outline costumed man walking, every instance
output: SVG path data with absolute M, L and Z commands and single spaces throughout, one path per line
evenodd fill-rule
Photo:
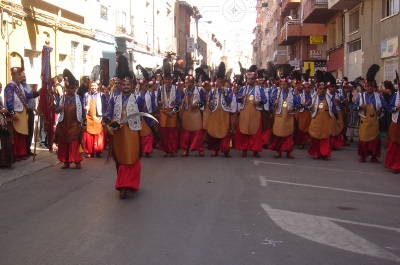
M 375 78 L 376 73 L 380 70 L 379 65 L 374 64 L 367 70 L 366 80 L 364 84 L 364 91 L 359 93 L 353 108 L 358 111 L 358 115 L 360 116 L 359 132 L 358 153 L 360 157 L 359 162 L 364 163 L 367 156 L 371 155 L 371 162 L 376 163 L 380 163 L 379 159 L 381 152 L 381 141 L 379 137 L 379 118 L 383 117 L 383 112 L 387 107 L 387 103 L 379 93 L 373 91 L 377 89 L 377 84 Z
M 120 124 L 121 120 L 126 117 L 139 112 L 136 96 L 133 92 L 132 81 L 133 75 L 130 73 L 127 59 L 123 56 L 125 59 L 120 59 L 117 68 L 118 77 L 120 81 L 121 94 L 110 99 L 110 103 L 109 108 L 104 115 L 104 121 L 113 131 L 112 149 L 117 171 L 117 178 L 115 188 L 120 191 L 120 198 L 125 199 L 128 191 L 135 192 L 139 190 L 140 182 L 141 165 L 140 160 L 140 139 L 139 132 L 142 128 L 139 116 L 130 118 L 126 123 Z
M 338 113 L 334 100 L 327 93 L 327 86 L 331 85 L 335 85 L 335 78 L 328 73 L 324 73 L 330 76 L 326 76 L 319 70 L 316 71 L 317 85 L 317 91 L 313 97 L 310 108 L 312 119 L 309 128 L 309 133 L 312 138 L 311 141 L 311 145 L 308 150 L 309 155 L 315 160 L 321 158 L 326 161 L 331 155 L 331 147 L 330 140 L 333 130 L 333 123 L 339 124 Z
M 296 139 L 295 144 L 300 145 L 300 149 L 304 149 L 305 145 L 311 141 L 309 133 L 309 128 L 311 121 L 311 114 L 309 106 L 311 105 L 312 99 L 311 86 L 313 85 L 308 80 L 307 73 L 306 71 L 306 76 L 303 76 L 304 79 L 302 84 L 303 88 L 302 92 L 299 96 L 298 119 L 297 123 L 298 127 Z
M 103 105 L 106 104 L 103 100 L 102 96 L 97 83 L 93 82 L 90 85 L 90 91 L 85 94 L 84 101 L 84 107 L 86 115 L 86 129 L 83 134 L 83 149 L 86 154 L 88 158 L 96 156 L 97 157 L 101 157 L 104 147 L 105 139 L 102 122 L 103 110 Z
M 181 101 L 177 96 L 178 92 L 176 86 L 172 84 L 172 75 L 169 63 L 165 63 L 163 67 L 163 85 L 159 89 L 157 93 L 157 101 L 160 108 L 159 119 L 159 132 L 161 140 L 160 143 L 160 147 L 164 152 L 163 157 L 173 157 L 178 151 L 178 118 L 177 114 L 181 106 Z
M 204 135 L 201 110 L 202 111 L 206 102 L 206 96 L 205 92 L 194 84 L 195 78 L 188 74 L 185 78 L 185 93 L 182 112 L 181 111 L 182 126 L 180 134 L 180 145 L 183 150 L 182 157 L 189 156 L 189 151 L 198 151 L 200 157 L 204 157 Z
M 69 70 L 65 69 L 63 73 L 66 90 L 66 94 L 61 97 L 60 100 L 56 106 L 55 112 L 59 114 L 57 126 L 55 134 L 55 138 L 54 142 L 58 145 L 58 153 L 57 151 L 58 158 L 63 164 L 62 169 L 66 169 L 69 168 L 71 163 L 75 163 L 77 169 L 82 168 L 81 163 L 83 159 L 80 150 L 79 152 L 82 136 L 82 122 L 85 117 L 83 106 L 81 99 L 76 93 L 77 85 L 77 81 Z
M 15 162 L 15 161 L 12 142 L 11 135 L 12 137 L 12 126 L 11 123 L 9 127 L 8 121 L 9 115 L 7 109 L 5 108 L 3 99 L 2 94 L 2 83 L 0 83 L 0 146 L 0 165 L 3 166 L 9 166 L 13 163 Z
M 335 82 L 331 81 L 327 88 L 327 93 L 328 95 L 334 103 L 336 108 L 338 112 L 338 123 L 336 120 L 332 119 L 332 129 L 333 127 L 331 138 L 331 149 L 334 150 L 340 147 L 344 146 L 343 130 L 344 126 L 343 113 L 341 110 L 342 107 L 343 97 L 338 93 L 336 85 L 336 80 L 335 78 Z
M 242 157 L 247 157 L 247 150 L 253 151 L 253 157 L 260 157 L 259 152 L 261 152 L 263 144 L 262 135 L 262 122 L 261 111 L 267 102 L 267 98 L 263 88 L 255 85 L 255 81 L 257 77 L 256 66 L 252 65 L 246 73 L 247 85 L 240 88 L 237 96 L 238 108 L 240 112 L 239 115 L 238 129 L 235 135 L 235 145 L 237 150 L 242 150 Z
M 21 83 L 23 68 L 19 67 L 12 67 L 11 70 L 12 80 L 5 88 L 6 105 L 8 112 L 12 117 L 14 129 L 13 134 L 14 149 L 14 153 L 15 161 L 19 161 L 28 159 L 27 146 L 28 124 L 27 118 L 28 100 L 38 97 L 39 93 L 35 91 L 31 93 L 26 92 L 21 85 Z M 23 66 L 22 56 L 21 58 L 21 65 Z
M 400 98 L 398 90 L 391 98 L 388 110 L 392 113 L 392 121 L 388 133 L 389 138 L 388 141 L 386 154 L 385 159 L 385 167 L 391 169 L 394 174 L 400 173 L 400 123 L 398 118 L 399 116 L 400 102 Z
M 283 152 L 287 152 L 287 158 L 293 159 L 294 157 L 292 153 L 293 149 L 294 124 L 294 120 L 295 108 L 298 108 L 298 103 L 296 100 L 293 90 L 290 89 L 291 80 L 286 76 L 289 76 L 290 70 L 290 66 L 285 66 L 286 70 L 283 76 L 280 80 L 280 87 L 275 97 L 271 98 L 271 103 L 274 107 L 274 116 L 273 114 L 274 121 L 272 129 L 272 141 L 269 147 L 270 150 L 276 151 L 274 158 L 280 158 Z
M 26 141 L 27 141 L 26 148 L 27 146 L 27 154 L 30 156 L 36 155 L 31 150 L 31 145 L 33 137 L 34 131 L 35 114 L 36 110 L 36 100 L 37 99 L 33 98 L 31 99 L 27 99 L 27 108 L 26 110 L 28 118 L 28 133 Z M 21 72 L 21 84 L 26 93 L 30 93 L 34 92 L 38 89 L 35 89 L 31 88 L 29 84 L 26 81 L 26 76 L 25 72 Z
M 209 99 L 211 114 L 208 119 L 207 127 L 208 139 L 208 149 L 212 150 L 212 157 L 217 157 L 219 152 L 224 153 L 225 157 L 230 158 L 230 136 L 229 132 L 230 128 L 230 105 L 232 101 L 232 91 L 228 88 L 224 88 L 225 82 L 225 72 L 226 70 L 225 65 L 222 61 L 218 68 L 217 72 L 216 87 L 210 92 Z
M 155 102 L 155 98 L 149 88 L 155 84 L 155 80 L 149 80 L 151 79 L 147 71 L 142 67 L 139 64 L 137 68 L 141 68 L 143 79 L 139 80 L 139 93 L 137 99 L 138 107 L 140 112 L 151 114 L 155 113 L 156 106 Z M 141 121 L 142 128 L 140 132 L 141 151 L 141 155 L 150 158 L 153 151 L 153 146 L 154 138 L 159 139 L 158 133 L 155 129 L 155 121 L 147 117 L 143 117 Z

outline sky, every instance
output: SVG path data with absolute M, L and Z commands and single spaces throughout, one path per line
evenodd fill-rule
M 251 43 L 254 39 L 253 30 L 256 25 L 256 11 L 255 7 L 257 2 L 256 0 L 186 0 L 190 5 L 195 6 L 200 10 L 200 14 L 204 17 L 199 20 L 199 29 L 203 28 L 212 31 L 221 42 L 226 39 L 226 56 L 231 56 L 236 55 L 241 52 L 247 53 L 251 52 Z M 204 23 L 207 21 L 212 21 L 212 24 Z

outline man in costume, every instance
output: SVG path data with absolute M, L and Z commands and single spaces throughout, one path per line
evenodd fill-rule
M 38 92 L 29 93 L 25 91 L 21 85 L 22 76 L 23 68 L 17 67 L 13 67 L 11 70 L 12 80 L 5 88 L 6 106 L 9 113 L 12 117 L 14 129 L 13 133 L 14 151 L 15 161 L 19 161 L 28 159 L 27 146 L 28 124 L 27 118 L 28 100 L 39 96 Z M 22 67 L 24 62 L 21 62 Z
M 155 85 L 155 80 L 149 80 L 151 79 L 147 71 L 142 67 L 139 64 L 137 68 L 141 68 L 143 79 L 139 80 L 139 93 L 137 99 L 138 107 L 140 112 L 151 114 L 155 112 L 156 108 L 156 104 L 154 94 L 150 90 L 149 92 L 149 87 Z M 158 133 L 155 129 L 155 121 L 147 117 L 143 117 L 141 121 L 142 128 L 140 132 L 141 146 L 141 153 L 146 157 L 150 158 L 153 151 L 153 144 L 155 135 L 158 141 L 159 139 Z
M 317 83 L 317 91 L 312 99 L 310 109 L 312 118 L 309 129 L 309 133 L 312 138 L 311 145 L 308 150 L 309 155 L 316 160 L 320 158 L 327 161 L 331 154 L 331 149 L 330 140 L 333 130 L 333 124 L 339 124 L 338 115 L 338 111 L 336 108 L 335 102 L 330 95 L 327 94 L 327 87 L 331 85 L 336 85 L 336 79 L 329 73 L 323 73 L 317 69 L 316 73 Z
M 84 101 L 84 107 L 86 115 L 86 129 L 83 134 L 83 149 L 86 154 L 88 158 L 96 156 L 97 157 L 101 157 L 101 155 L 104 150 L 104 146 L 105 138 L 102 124 L 103 106 L 106 103 L 102 101 L 101 93 L 97 83 L 93 82 L 90 85 L 90 91 L 85 94 Z
M 271 98 L 271 103 L 274 107 L 274 113 L 273 115 L 274 121 L 272 129 L 272 141 L 269 147 L 270 150 L 276 151 L 274 158 L 280 158 L 283 152 L 287 152 L 287 158 L 293 159 L 294 157 L 292 153 L 293 149 L 294 121 L 294 114 L 295 108 L 298 108 L 298 103 L 296 100 L 294 93 L 290 89 L 291 80 L 288 78 L 280 78 L 280 87 L 275 97 Z
M 208 139 L 208 149 L 212 150 L 212 157 L 218 156 L 218 152 L 224 153 L 225 157 L 230 158 L 230 136 L 229 132 L 230 128 L 230 105 L 232 101 L 232 96 L 233 94 L 231 89 L 225 87 L 225 72 L 226 70 L 225 65 L 222 61 L 218 67 L 216 85 L 215 89 L 210 92 L 209 99 L 211 114 L 208 119 L 207 127 Z
M 300 145 L 300 149 L 304 149 L 305 145 L 311 141 L 309 134 L 309 128 L 311 121 L 311 113 L 309 107 L 311 105 L 312 97 L 312 85 L 310 81 L 309 82 L 309 77 L 310 69 L 308 69 L 305 74 L 303 74 L 302 92 L 299 94 L 298 103 L 299 101 L 298 111 L 298 115 L 297 120 L 298 128 L 295 143 L 296 145 Z
M 204 135 L 201 110 L 202 111 L 206 102 L 206 93 L 194 84 L 195 79 L 194 76 L 188 75 L 185 78 L 185 94 L 184 98 L 183 107 L 181 114 L 182 126 L 180 134 L 180 146 L 184 151 L 182 157 L 189 156 L 189 151 L 198 151 L 200 157 L 204 157 L 204 144 L 203 146 Z
M 71 163 L 75 163 L 77 170 L 81 168 L 81 162 L 83 159 L 79 150 L 81 142 L 82 132 L 82 122 L 85 117 L 83 106 L 81 99 L 76 93 L 77 85 L 77 81 L 69 70 L 65 69 L 63 73 L 66 90 L 66 93 L 60 99 L 60 100 L 56 106 L 56 113 L 59 113 L 58 121 L 54 141 L 58 146 L 58 153 L 57 151 L 58 158 L 63 164 L 62 169 L 66 169 L 69 168 Z
M 383 117 L 383 112 L 387 107 L 387 103 L 379 93 L 373 91 L 377 89 L 377 84 L 375 80 L 375 75 L 380 69 L 379 65 L 374 64 L 367 70 L 366 80 L 364 84 L 364 91 L 359 93 L 353 108 L 358 111 L 358 115 L 360 116 L 359 135 L 358 150 L 358 154 L 360 157 L 359 162 L 364 163 L 367 156 L 371 155 L 371 162 L 375 163 L 379 163 L 378 157 L 380 157 L 381 149 L 381 141 L 379 137 L 379 118 Z
M 261 152 L 263 144 L 262 137 L 262 122 L 261 111 L 267 102 L 267 98 L 263 88 L 255 85 L 255 81 L 257 77 L 256 66 L 254 65 L 249 68 L 246 74 L 247 81 L 247 85 L 240 88 L 237 96 L 238 108 L 240 112 L 239 116 L 238 129 L 235 135 L 235 145 L 237 150 L 242 150 L 242 157 L 247 157 L 247 150 L 253 151 L 253 157 L 260 157 L 259 152 Z
M 392 120 L 391 124 L 389 128 L 388 134 L 389 140 L 388 138 L 387 150 L 385 160 L 385 167 L 392 169 L 393 174 L 398 174 L 400 171 L 400 123 L 398 118 L 399 116 L 400 102 L 400 98 L 398 90 L 391 98 L 388 110 L 392 113 Z
M 335 106 L 338 112 L 338 123 L 336 120 L 332 119 L 332 129 L 333 127 L 331 138 L 331 149 L 334 150 L 340 147 L 344 146 L 345 142 L 344 143 L 343 132 L 344 124 L 343 117 L 343 113 L 341 110 L 342 106 L 343 98 L 339 92 L 338 94 L 336 83 L 336 79 L 333 83 L 333 79 L 329 84 L 327 88 L 327 93 L 328 95 L 334 103 Z
M 27 99 L 27 110 L 26 110 L 28 118 L 28 133 L 26 141 L 27 141 L 27 146 L 26 144 L 27 149 L 27 153 L 30 157 L 34 155 L 32 151 L 31 150 L 31 145 L 33 137 L 34 131 L 35 114 L 36 110 L 36 100 L 37 99 L 33 98 L 31 99 Z M 26 77 L 25 72 L 21 72 L 21 84 L 25 92 L 30 93 L 35 92 L 38 90 L 36 89 L 32 89 L 28 83 L 26 81 Z
M 178 92 L 176 86 L 172 84 L 172 75 L 169 63 L 165 63 L 163 67 L 163 85 L 161 85 L 157 93 L 157 101 L 160 108 L 159 121 L 159 132 L 161 140 L 160 143 L 160 147 L 164 152 L 163 157 L 173 157 L 178 151 L 178 113 L 181 107 L 181 100 L 177 96 Z
M 113 138 L 112 143 L 113 157 L 115 161 L 117 170 L 117 178 L 115 188 L 120 191 L 120 198 L 125 199 L 128 191 L 134 192 L 138 191 L 140 184 L 141 163 L 140 162 L 140 139 L 139 132 L 142 128 L 139 116 L 130 118 L 126 123 L 120 124 L 121 119 L 139 112 L 137 101 L 136 97 L 133 92 L 132 81 L 133 76 L 129 70 L 128 62 L 125 56 L 121 55 L 125 58 L 120 58 L 117 68 L 117 74 L 121 82 L 120 86 L 121 90 L 121 94 L 110 99 L 110 106 L 104 116 L 104 121 L 109 127 L 113 129 Z

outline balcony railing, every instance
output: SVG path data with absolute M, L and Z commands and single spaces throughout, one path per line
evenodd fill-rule
M 125 12 L 120 11 L 116 11 L 116 28 L 115 32 L 117 37 L 120 37 L 129 39 L 133 39 L 134 35 L 134 28 L 133 24 L 134 20 L 132 16 L 127 17 Z
M 328 9 L 328 0 L 306 0 L 304 4 L 303 11 L 303 22 L 306 23 L 324 23 L 328 21 L 334 14 L 335 16 L 336 11 Z

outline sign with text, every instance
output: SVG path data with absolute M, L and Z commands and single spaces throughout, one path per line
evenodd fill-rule
M 318 36 L 310 36 L 310 44 L 323 44 L 324 42 L 324 36 L 320 35 L 322 36 L 316 35 Z
M 398 37 L 394 37 L 396 38 L 393 38 L 381 41 L 381 58 L 385 58 L 394 57 L 398 56 Z
M 322 51 L 320 50 L 310 50 L 310 58 L 317 59 L 321 59 L 322 57 Z
M 188 37 L 187 40 L 187 53 L 189 53 L 194 52 L 195 48 L 195 44 L 194 37 Z

